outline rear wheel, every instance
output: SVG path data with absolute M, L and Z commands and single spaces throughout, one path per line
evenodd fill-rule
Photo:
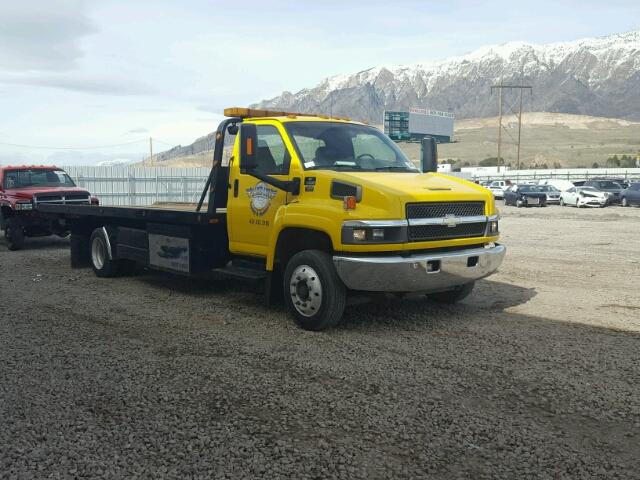
M 90 258 L 93 271 L 99 277 L 107 278 L 116 276 L 118 272 L 118 263 L 112 259 L 112 253 L 110 249 L 110 242 L 103 228 L 98 228 L 93 231 L 90 240 Z
M 430 294 L 426 294 L 429 299 L 439 303 L 452 304 L 456 303 L 462 300 L 471 294 L 475 284 L 475 282 L 472 282 L 448 291 L 447 291 Z
M 288 262 L 285 270 L 284 279 L 285 305 L 298 325 L 307 330 L 317 331 L 326 329 L 337 325 L 342 318 L 346 301 L 346 288 L 336 272 L 331 255 L 318 250 L 307 250 L 295 254 Z
M 14 217 L 12 217 L 6 220 L 5 237 L 8 245 L 8 249 L 12 251 L 19 250 L 23 248 L 25 239 L 24 230 L 20 221 Z

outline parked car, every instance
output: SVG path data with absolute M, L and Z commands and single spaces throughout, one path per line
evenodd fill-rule
M 72 205 L 81 204 L 97 204 L 98 200 L 92 197 L 86 189 L 78 188 L 66 172 L 54 166 L 8 166 L 0 168 L 0 230 L 4 230 L 5 237 L 10 250 L 18 250 L 22 248 L 26 237 L 57 235 L 63 238 L 69 234 L 68 226 L 56 216 L 49 215 L 38 211 L 38 205 L 56 203 Z
M 640 205 L 640 181 L 635 183 L 631 183 L 626 189 L 621 192 L 621 205 L 623 206 Z
M 569 189 L 575 187 L 575 185 L 571 181 L 562 179 L 548 179 L 539 181 L 539 185 L 549 185 L 554 187 L 561 192 Z
M 511 181 L 507 180 L 497 180 L 491 182 L 487 188 L 491 191 L 496 199 L 503 199 L 505 190 L 512 185 Z
M 565 191 L 561 192 L 560 199 L 560 205 L 563 206 L 569 205 L 579 207 L 605 207 L 608 203 L 608 195 L 604 192 L 602 192 L 592 187 L 574 187 Z
M 513 205 L 519 207 L 537 206 L 544 207 L 547 205 L 547 193 L 543 191 L 544 187 L 536 185 L 524 184 L 518 184 L 507 188 L 504 194 L 504 201 L 505 205 Z
M 603 180 L 612 181 L 618 184 L 624 189 L 628 188 L 630 182 L 625 179 L 621 177 L 595 177 L 590 180 Z
M 540 185 L 539 187 L 546 195 L 546 204 L 559 204 L 561 191 L 552 185 Z
M 589 186 L 594 188 L 600 191 L 608 194 L 608 203 L 620 203 L 621 199 L 621 194 L 624 188 L 619 184 L 611 180 L 603 179 L 596 180 L 592 179 L 585 182 L 584 186 Z

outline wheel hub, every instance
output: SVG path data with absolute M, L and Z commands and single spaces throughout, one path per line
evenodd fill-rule
M 290 279 L 290 294 L 294 308 L 301 314 L 308 317 L 313 315 L 318 312 L 322 303 L 322 286 L 317 273 L 313 268 L 307 265 L 299 265 L 293 272 Z
M 94 238 L 92 245 L 91 252 L 93 265 L 99 270 L 104 266 L 106 255 L 106 249 L 104 244 L 100 238 Z

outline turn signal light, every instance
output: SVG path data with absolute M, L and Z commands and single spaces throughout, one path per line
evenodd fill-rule
M 355 196 L 345 196 L 343 200 L 344 209 L 347 210 L 356 210 L 357 200 Z

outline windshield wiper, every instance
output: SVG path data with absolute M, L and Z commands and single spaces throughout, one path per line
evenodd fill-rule
M 384 166 L 382 167 L 376 167 L 375 169 L 376 171 L 395 170 L 401 170 L 409 172 L 416 172 L 419 170 L 415 169 L 410 169 L 409 167 L 403 166 Z

